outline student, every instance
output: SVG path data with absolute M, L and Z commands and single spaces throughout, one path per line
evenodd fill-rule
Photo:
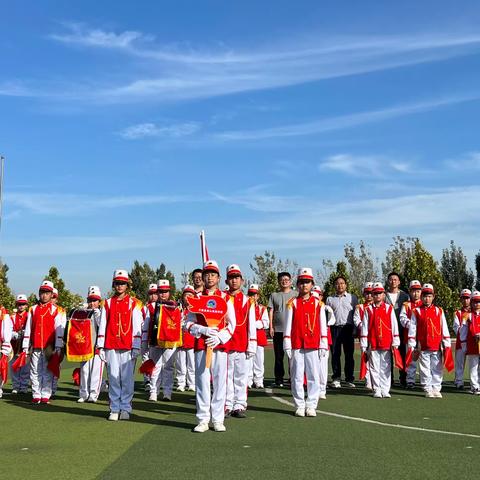
M 26 354 L 31 355 L 30 364 L 30 377 L 32 389 L 32 403 L 37 404 L 49 404 L 52 393 L 54 378 L 53 374 L 48 368 L 48 362 L 53 353 L 60 354 L 63 345 L 64 325 L 62 312 L 51 302 L 54 288 L 52 281 L 44 280 L 39 289 L 39 303 L 29 308 L 22 347 Z
M 463 322 L 461 330 L 461 342 L 463 353 L 467 356 L 469 365 L 470 375 L 471 393 L 475 395 L 480 395 L 480 383 L 479 379 L 480 371 L 480 292 L 474 291 L 471 296 L 471 311 Z
M 471 309 L 470 308 L 471 298 L 472 292 L 468 289 L 463 289 L 460 295 L 461 309 L 456 311 L 454 315 L 453 325 L 453 329 L 456 336 L 455 361 L 455 385 L 458 390 L 463 390 L 464 386 L 465 353 L 461 345 L 460 335 L 462 326 L 465 322 L 465 320 L 469 318 Z
M 288 302 L 286 323 L 284 334 L 284 350 L 290 361 L 291 381 L 291 389 L 296 409 L 295 416 L 300 417 L 315 417 L 321 389 L 321 361 L 326 368 L 328 356 L 328 342 L 325 309 L 321 305 L 317 297 L 312 294 L 314 277 L 311 268 L 303 267 L 298 271 L 297 282 L 298 296 Z M 307 384 L 307 397 L 305 401 L 304 382 L 305 377 Z M 326 372 L 324 367 L 324 382 L 326 385 Z
M 414 309 L 409 326 L 408 342 L 409 348 L 414 349 L 413 358 L 418 359 L 418 363 L 420 371 L 420 382 L 425 392 L 426 398 L 442 398 L 441 390 L 443 378 L 442 347 L 449 348 L 451 344 L 448 327 L 443 310 L 433 304 L 435 296 L 433 286 L 427 283 L 422 286 L 422 305 Z
M 12 338 L 12 346 L 14 355 L 11 361 L 11 365 L 16 361 L 22 350 L 22 342 L 28 314 L 28 302 L 26 294 L 19 294 L 16 298 L 16 308 L 17 310 L 13 316 L 11 316 L 13 325 Z M 16 371 L 11 368 L 12 388 L 12 394 L 23 393 L 27 393 L 29 383 L 30 369 L 30 364 L 27 363 Z
M 227 364 L 228 360 L 225 345 L 231 337 L 235 329 L 236 322 L 235 311 L 231 297 L 219 289 L 220 271 L 217 262 L 212 259 L 204 263 L 203 273 L 204 289 L 202 295 L 219 296 L 226 300 L 228 311 L 218 328 L 211 328 L 207 326 L 203 316 L 189 312 L 185 326 L 185 330 L 195 336 L 195 367 L 196 401 L 198 425 L 192 430 L 197 433 L 208 432 L 210 419 L 213 423 L 213 427 L 216 432 L 226 432 L 224 424 L 226 395 Z M 213 348 L 211 368 L 206 368 L 206 351 L 207 347 Z
M 148 314 L 152 318 L 155 311 L 156 303 L 158 300 L 158 287 L 156 283 L 149 284 L 147 295 L 148 295 L 148 302 L 142 309 L 143 322 L 142 327 L 142 336 L 144 332 L 144 326 L 145 320 Z M 143 374 L 144 382 L 144 387 L 146 392 L 150 392 L 151 385 L 150 376 L 147 374 Z M 142 348 L 142 363 L 149 359 L 149 348 Z
M 12 349 L 11 344 L 13 326 L 11 318 L 7 310 L 0 304 L 0 359 L 3 355 L 8 358 L 10 355 Z M 5 379 L 0 375 L 0 399 L 3 395 L 3 387 Z M 6 370 L 8 371 L 8 366 Z
M 398 348 L 400 343 L 396 316 L 392 305 L 387 305 L 384 300 L 385 296 L 385 291 L 382 283 L 378 282 L 372 286 L 373 299 L 373 303 L 366 308 L 363 320 L 361 326 L 361 335 L 360 339 L 362 352 L 367 355 L 370 375 L 374 398 L 390 398 L 392 355 L 392 348 Z
M 107 363 L 107 370 L 109 382 L 110 413 L 108 418 L 110 421 L 129 420 L 132 409 L 132 402 L 134 391 L 134 376 L 136 360 L 140 353 L 141 342 L 142 314 L 142 306 L 140 302 L 129 294 L 129 278 L 127 270 L 116 270 L 113 277 L 112 286 L 114 290 L 114 295 L 106 300 L 101 311 L 101 317 L 97 343 L 100 358 Z

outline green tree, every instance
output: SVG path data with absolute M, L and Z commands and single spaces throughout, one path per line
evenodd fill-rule
M 447 284 L 453 292 L 459 293 L 464 288 L 472 288 L 474 283 L 474 274 L 467 266 L 467 259 L 461 248 L 456 246 L 453 240 L 452 240 L 449 247 L 443 250 L 442 254 L 440 270 Z
M 278 286 L 277 275 L 275 271 L 270 271 L 267 275 L 266 279 L 264 283 L 260 284 L 259 289 L 259 295 L 260 297 L 259 302 L 263 305 L 268 305 L 268 300 L 269 302 L 270 295 L 278 290 Z
M 147 262 L 141 263 L 136 259 L 129 273 L 129 277 L 131 281 L 131 294 L 140 300 L 145 304 L 148 300 L 148 288 L 150 284 L 157 283 L 157 274 Z
M 362 240 L 359 244 L 359 249 L 358 254 L 353 243 L 347 243 L 344 247 L 344 254 L 347 261 L 347 265 L 350 281 L 349 289 L 356 294 L 362 292 L 364 283 L 368 281 L 374 281 L 377 279 L 378 271 L 376 264 L 376 260 L 373 256 L 372 252 Z
M 359 292 L 351 289 L 349 273 L 348 272 L 346 262 L 341 261 L 336 264 L 336 268 L 331 273 L 323 288 L 324 292 L 324 300 L 328 296 L 335 295 L 335 288 L 334 284 L 335 280 L 338 276 L 342 276 L 346 278 L 347 284 L 347 290 L 351 293 L 353 293 L 359 296 Z
M 475 289 L 478 291 L 480 291 L 480 252 L 478 253 L 477 253 L 475 257 L 476 277 Z
M 0 305 L 2 305 L 8 310 L 12 310 L 15 306 L 15 298 L 8 284 L 8 273 L 9 267 L 5 264 L 0 262 Z
M 393 271 L 399 274 L 402 285 L 405 285 L 405 281 L 404 274 L 406 262 L 413 253 L 414 246 L 418 238 L 414 237 L 409 237 L 405 238 L 398 236 L 393 238 L 394 242 L 386 252 L 385 260 L 382 264 L 382 270 L 383 276 L 386 282 L 388 274 Z
M 63 280 L 60 276 L 59 271 L 54 265 L 49 270 L 48 274 L 45 276 L 44 280 L 50 280 L 58 291 L 58 305 L 62 306 L 67 312 L 71 309 L 82 305 L 84 301 L 80 295 L 72 293 L 67 289 Z
M 414 243 L 411 255 L 407 259 L 405 265 L 404 276 L 407 284 L 412 280 L 416 279 L 422 283 L 431 283 L 435 290 L 435 303 L 444 309 L 447 320 L 451 327 L 454 311 L 459 307 L 458 296 L 454 294 L 446 282 L 433 256 L 429 253 L 417 238 Z

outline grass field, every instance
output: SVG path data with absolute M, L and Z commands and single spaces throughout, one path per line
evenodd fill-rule
M 455 392 L 450 380 L 446 382 L 443 399 L 425 399 L 421 391 L 392 390 L 392 399 L 372 399 L 364 388 L 327 391 L 327 400 L 319 402 L 319 410 L 355 418 L 340 418 L 319 413 L 316 418 L 294 418 L 289 390 L 277 389 L 272 392 L 252 391 L 249 396 L 248 419 L 226 419 L 227 433 L 192 434 L 191 429 L 196 424 L 194 395 L 190 393 L 175 393 L 171 403 L 147 401 L 139 380 L 134 400 L 134 415 L 130 422 L 107 422 L 108 402 L 105 393 L 97 404 L 76 404 L 77 391 L 70 381 L 71 365 L 63 369 L 58 393 L 51 405 L 32 406 L 29 396 L 11 396 L 7 386 L 0 407 L 2 479 L 81 479 L 208 478 L 212 479 L 289 478 L 398 478 L 421 479 L 457 477 L 476 478 L 480 451 L 480 398 L 465 392 Z M 358 421 L 358 418 L 419 428 L 411 430 Z M 477 435 L 472 437 L 419 430 L 428 429 Z M 271 375 L 272 351 L 266 353 L 267 375 Z

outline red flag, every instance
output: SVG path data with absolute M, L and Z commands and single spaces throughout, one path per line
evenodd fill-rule
M 392 348 L 392 353 L 394 361 L 395 368 L 396 368 L 403 371 L 405 368 L 404 363 L 403 365 L 403 360 L 399 351 L 398 348 Z
M 0 363 L 0 377 L 5 385 L 6 381 L 7 383 L 8 375 L 8 356 L 6 355 L 1 354 Z
M 410 365 L 413 359 L 413 348 L 408 348 L 406 354 L 404 369 L 406 371 Z
M 26 352 L 22 352 L 18 357 L 13 363 L 12 365 L 12 369 L 15 371 L 17 371 L 27 364 L 27 356 Z
M 444 350 L 444 367 L 448 370 L 446 371 L 451 372 L 454 368 L 454 362 L 451 349 L 450 347 L 445 347 Z
M 72 377 L 74 384 L 74 385 L 79 386 L 80 384 L 80 368 L 75 368 L 72 373 Z
M 149 359 L 142 363 L 142 364 L 139 369 L 139 373 L 145 374 L 146 375 L 151 376 L 155 367 L 155 362 L 151 359 Z
M 94 346 L 92 330 L 92 323 L 89 317 L 89 312 L 86 310 L 74 310 L 74 311 L 67 325 L 66 344 L 66 350 L 67 360 L 71 362 L 82 362 L 90 360 L 94 355 Z
M 360 372 L 359 379 L 361 380 L 365 379 L 367 372 L 367 357 L 365 352 L 362 352 L 361 354 L 360 365 Z
M 60 368 L 61 358 L 60 354 L 56 353 L 54 353 L 51 357 L 48 363 L 47 368 L 52 372 L 55 377 L 59 378 L 60 376 Z

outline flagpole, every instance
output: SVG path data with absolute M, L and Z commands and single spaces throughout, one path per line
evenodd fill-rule
M 0 244 L 1 242 L 1 229 L 2 225 L 3 197 L 3 183 L 4 171 L 5 157 L 1 155 L 0 156 Z M 1 249 L 0 251 L 0 264 L 1 262 Z

